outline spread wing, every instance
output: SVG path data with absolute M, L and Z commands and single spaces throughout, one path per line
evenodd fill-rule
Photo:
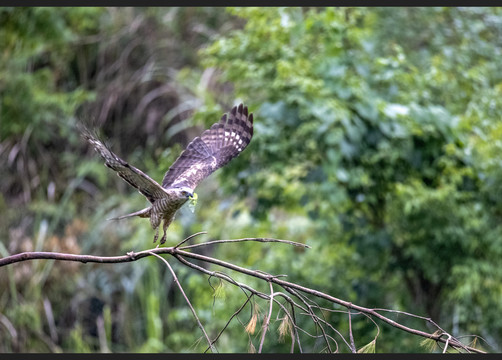
M 180 155 L 166 173 L 162 182 L 162 187 L 166 188 L 173 187 L 188 187 L 193 191 L 199 182 L 240 154 L 247 146 L 251 140 L 253 133 L 253 114 L 248 114 L 248 109 L 241 104 L 237 107 L 233 107 L 228 117 L 225 113 L 218 123 L 216 123 L 202 133 L 200 137 L 195 138 Z
M 161 186 L 147 175 L 140 170 L 129 164 L 112 152 L 110 148 L 101 141 L 98 138 L 95 134 L 86 128 L 82 128 L 82 135 L 94 148 L 103 158 L 106 166 L 117 172 L 118 177 L 119 176 L 132 186 L 134 187 L 152 203 L 157 199 L 164 197 L 165 192 Z

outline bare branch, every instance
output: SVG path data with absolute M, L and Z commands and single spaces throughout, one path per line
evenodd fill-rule
M 264 321 L 262 328 L 262 334 L 259 346 L 258 353 L 261 353 L 263 346 L 265 338 L 265 336 L 269 326 L 271 317 L 272 316 L 273 302 L 274 296 L 273 285 L 270 281 L 269 283 L 270 289 L 270 300 L 269 311 L 267 315 L 265 316 Z
M 217 341 L 224 331 L 228 326 L 235 316 L 236 316 L 241 312 L 251 299 L 251 297 L 248 297 L 246 301 L 240 306 L 238 310 L 234 312 L 234 313 L 230 318 L 222 329 L 215 338 L 216 339 L 212 340 L 210 345 L 214 344 Z M 211 346 L 210 346 L 203 352 L 205 353 L 209 350 Z
M 349 322 L 349 332 L 350 346 L 352 353 L 356 353 L 356 348 L 353 336 L 352 327 L 352 320 L 351 315 L 351 311 L 349 308 L 348 312 Z
M 338 334 L 352 351 L 355 344 L 351 338 L 351 346 L 344 338 L 329 322 L 315 314 L 314 309 L 324 310 L 317 304 L 313 306 L 308 303 L 313 301 L 304 295 L 308 295 L 337 304 L 349 310 L 354 310 L 367 316 L 372 322 L 376 319 L 408 333 L 445 344 L 445 349 L 449 348 L 471 352 L 484 353 L 484 351 L 463 344 L 456 338 L 444 331 L 431 319 L 399 311 L 375 308 L 366 308 L 337 298 L 323 292 L 280 279 L 280 275 L 273 275 L 257 270 L 252 270 L 211 257 L 186 251 L 197 247 L 223 243 L 250 241 L 285 243 L 290 245 L 307 247 L 306 245 L 284 240 L 261 238 L 247 238 L 231 240 L 219 240 L 181 247 L 183 243 L 204 232 L 201 232 L 190 236 L 174 247 L 157 248 L 136 252 L 131 251 L 125 255 L 108 257 L 47 252 L 26 252 L 5 257 L 0 259 L 0 267 L 19 262 L 37 259 L 47 259 L 69 261 L 103 263 L 118 263 L 135 261 L 148 256 L 157 256 L 161 254 L 169 254 L 185 265 L 208 275 L 217 277 L 239 287 L 246 295 L 249 302 L 248 292 L 260 298 L 270 301 L 271 306 L 275 302 L 285 309 L 279 301 L 275 298 L 279 293 L 266 294 L 255 289 L 246 284 L 236 282 L 227 274 L 215 271 L 210 271 L 187 260 L 191 259 L 215 265 L 268 282 L 271 286 L 275 284 L 285 289 L 288 293 L 301 300 L 305 307 L 285 297 L 293 309 L 297 307 L 310 316 L 322 333 L 321 337 L 325 340 L 328 350 L 332 351 L 330 347 L 330 341 L 337 342 L 325 331 L 324 325 Z M 436 327 L 439 331 L 431 333 L 408 327 L 380 313 L 382 312 L 398 313 L 421 319 Z M 162 258 L 168 265 L 207 340 L 212 348 L 215 341 L 211 341 L 203 328 L 169 264 Z M 295 329 L 298 344 L 301 349 L 298 331 L 309 334 L 297 326 L 293 316 L 290 316 Z M 380 330 L 377 325 L 377 337 Z M 270 321 L 270 311 L 267 321 Z M 324 309 L 330 311 L 334 309 Z
M 310 316 L 316 325 L 321 331 L 327 346 L 329 352 L 332 353 L 332 351 L 331 347 L 329 343 L 328 337 L 323 327 L 319 322 L 319 318 L 315 313 L 311 306 L 304 297 L 303 295 L 299 294 L 295 291 L 290 289 L 284 288 L 288 291 L 299 298 L 304 304 L 307 308 L 306 309 L 307 314 Z
M 185 246 L 179 248 L 184 250 L 204 246 L 212 245 L 222 243 L 226 243 L 243 242 L 247 241 L 264 242 L 276 242 L 283 243 L 295 246 L 307 248 L 312 248 L 305 244 L 300 243 L 287 240 L 283 240 L 270 238 L 244 238 L 240 239 L 218 240 Z M 181 243 L 183 243 L 187 240 L 185 240 Z M 179 247 L 178 245 L 174 247 Z M 199 233 L 193 236 L 200 234 Z
M 178 248 L 179 247 L 184 243 L 197 236 L 203 234 L 207 234 L 207 232 L 205 231 L 201 231 L 203 232 L 200 232 L 193 234 L 189 236 L 185 239 L 176 245 L 175 244 L 174 248 Z

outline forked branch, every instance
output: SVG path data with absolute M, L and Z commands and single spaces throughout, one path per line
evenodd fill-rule
M 63 261 L 75 261 L 85 263 L 91 262 L 98 263 L 119 263 L 136 261 L 145 257 L 154 256 L 161 258 L 167 265 L 192 312 L 209 345 L 208 349 L 215 351 L 214 345 L 223 330 L 218 335 L 215 339 L 211 340 L 202 325 L 181 286 L 171 266 L 159 255 L 166 254 L 171 255 L 186 266 L 208 275 L 219 278 L 241 289 L 246 295 L 246 302 L 232 316 L 225 326 L 225 329 L 232 319 L 240 312 L 253 296 L 270 301 L 269 308 L 263 327 L 259 350 L 262 350 L 264 339 L 272 314 L 272 303 L 276 303 L 287 316 L 287 320 L 292 323 L 293 331 L 299 350 L 302 351 L 299 334 L 301 332 L 315 338 L 321 337 L 325 341 L 327 351 L 332 351 L 331 344 L 337 345 L 334 351 L 338 351 L 338 344 L 334 338 L 325 331 L 332 330 L 336 336 L 340 337 L 352 352 L 356 351 L 352 331 L 352 316 L 363 313 L 373 321 L 377 319 L 403 331 L 444 344 L 444 351 L 450 348 L 460 351 L 481 353 L 485 351 L 464 344 L 450 334 L 446 332 L 430 319 L 400 311 L 374 308 L 367 308 L 351 303 L 314 289 L 280 279 L 284 275 L 276 276 L 257 270 L 252 270 L 211 257 L 191 252 L 192 249 L 204 246 L 210 246 L 248 241 L 277 243 L 308 248 L 306 245 L 286 240 L 263 238 L 248 238 L 210 241 L 192 245 L 181 246 L 194 237 L 204 233 L 200 232 L 192 235 L 175 246 L 151 249 L 138 252 L 131 251 L 125 255 L 109 257 L 49 252 L 26 252 L 0 258 L 0 267 L 24 261 L 39 259 L 49 259 Z M 322 312 L 330 309 L 322 308 L 306 296 L 313 296 L 314 298 L 323 299 L 346 308 L 350 323 L 349 342 L 337 330 L 323 318 Z M 224 268 L 268 282 L 270 286 L 270 294 L 261 292 L 246 284 L 236 282 L 232 277 L 225 273 L 217 271 L 211 271 L 193 263 L 187 259 L 196 260 Z M 436 327 L 438 331 L 431 333 L 408 327 L 382 314 L 382 312 L 398 313 L 413 317 L 420 318 Z M 310 317 L 320 331 L 322 335 L 311 335 L 298 326 L 294 314 L 295 307 L 303 314 Z M 293 297 L 288 296 L 282 292 L 273 290 L 272 284 L 278 285 Z M 291 306 L 291 311 L 287 310 L 278 298 L 284 298 Z M 317 315 L 316 311 L 320 312 L 321 316 Z M 293 299 L 300 299 L 299 303 Z

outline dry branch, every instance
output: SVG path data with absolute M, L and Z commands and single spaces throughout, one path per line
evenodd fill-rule
M 205 274 L 219 278 L 239 287 L 247 296 L 246 303 L 234 313 L 225 326 L 239 313 L 250 300 L 247 292 L 254 296 L 270 301 L 270 308 L 265 320 L 262 337 L 260 343 L 260 352 L 263 345 L 265 333 L 271 316 L 272 302 L 278 304 L 292 322 L 296 339 L 301 352 L 301 347 L 298 330 L 307 333 L 296 325 L 295 317 L 277 300 L 279 296 L 285 298 L 294 310 L 295 306 L 311 318 L 322 333 L 321 337 L 325 339 L 326 347 L 331 353 L 330 341 L 334 342 L 338 351 L 338 345 L 335 339 L 326 333 L 324 326 L 328 327 L 340 336 L 351 351 L 355 350 L 351 332 L 350 336 L 350 345 L 344 337 L 324 319 L 315 314 L 315 310 L 327 310 L 319 306 L 302 294 L 307 294 L 339 305 L 349 310 L 354 310 L 358 313 L 351 312 L 349 316 L 361 313 L 373 320 L 375 318 L 394 327 L 406 332 L 445 344 L 444 352 L 449 348 L 470 352 L 483 353 L 484 351 L 462 344 L 459 340 L 443 330 L 431 319 L 408 313 L 394 310 L 374 308 L 366 308 L 337 298 L 323 292 L 283 280 L 278 278 L 285 275 L 273 275 L 257 270 L 252 270 L 214 258 L 186 251 L 197 247 L 229 243 L 236 243 L 248 241 L 281 243 L 296 246 L 303 246 L 309 248 L 306 245 L 285 240 L 261 238 L 249 238 L 211 241 L 194 245 L 180 246 L 195 236 L 205 233 L 201 232 L 192 235 L 173 247 L 156 248 L 137 252 L 129 251 L 126 255 L 110 257 L 49 252 L 26 252 L 0 258 L 0 267 L 24 261 L 39 259 L 53 259 L 51 260 L 103 263 L 118 263 L 136 261 L 144 257 L 153 256 L 159 257 L 166 263 L 174 277 L 176 282 L 189 306 L 211 349 L 215 351 L 214 344 L 220 335 L 221 331 L 215 340 L 210 340 L 170 266 L 160 255 L 169 254 L 185 265 Z M 258 291 L 246 284 L 236 282 L 229 275 L 216 271 L 210 271 L 187 260 L 192 259 L 212 264 L 263 280 L 270 284 L 270 294 Z M 431 333 L 408 327 L 385 316 L 381 312 L 398 313 L 413 317 L 420 318 L 436 327 L 439 331 Z M 276 284 L 301 301 L 303 305 L 297 303 L 285 294 L 273 291 L 272 284 Z M 315 338 L 319 336 L 306 333 Z

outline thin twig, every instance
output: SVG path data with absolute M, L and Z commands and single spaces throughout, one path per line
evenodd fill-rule
M 353 335 L 352 328 L 351 311 L 349 308 L 348 312 L 349 322 L 349 336 L 351 347 L 351 349 L 352 353 L 356 353 L 356 349 L 354 340 Z
M 269 283 L 270 289 L 270 302 L 268 315 L 265 316 L 264 323 L 262 329 L 262 334 L 259 346 L 258 353 L 262 353 L 263 343 L 264 345 L 265 336 L 269 326 L 273 308 L 273 300 L 274 296 L 273 285 L 270 281 Z
M 195 318 L 197 323 L 199 327 L 203 333 L 210 347 L 213 352 L 217 352 L 216 348 L 213 345 L 207 334 L 194 309 L 184 291 L 174 271 L 169 263 L 162 257 L 152 252 L 151 255 L 157 257 L 163 261 L 166 265 L 170 271 L 173 277 L 174 281 L 180 290 Z
M 285 291 L 287 291 L 298 297 L 304 304 L 307 308 L 307 313 L 321 331 L 324 339 L 326 343 L 329 353 L 333 353 L 331 347 L 329 343 L 328 337 L 323 327 L 318 320 L 320 318 L 316 315 L 311 306 L 304 297 L 303 295 L 299 294 L 295 291 L 291 292 L 291 289 L 284 288 L 287 290 Z
M 189 236 L 185 239 L 173 247 L 175 248 L 179 248 L 182 244 L 199 235 L 206 234 L 208 233 L 205 231 L 201 231 L 203 232 L 200 232 L 193 234 Z
M 474 337 L 474 339 L 475 340 L 471 341 L 471 344 L 477 340 L 475 339 L 480 339 L 484 342 L 489 346 L 492 348 L 496 348 L 491 344 L 484 338 L 478 335 L 473 334 L 469 334 L 467 335 L 463 335 L 455 337 L 460 341 L 460 339 L 470 337 Z
M 377 329 L 377 333 L 374 338 L 373 342 L 377 343 L 376 342 L 376 341 L 380 333 L 380 328 L 376 322 L 370 315 L 363 313 L 358 313 L 365 316 L 371 321 L 372 321 L 374 325 L 375 325 Z
M 212 344 L 216 343 L 216 342 L 228 326 L 234 317 L 238 315 L 244 308 L 251 299 L 251 297 L 248 297 L 246 301 L 240 306 L 238 310 L 234 312 L 234 313 L 230 318 L 225 325 L 211 343 Z M 211 348 L 209 347 L 203 352 L 205 353 Z
M 212 272 L 195 264 L 191 263 L 179 255 L 175 255 L 176 258 L 185 265 L 193 268 L 206 274 L 210 276 L 214 276 L 229 282 L 232 284 L 237 286 L 243 291 L 247 298 L 247 300 L 241 308 L 243 308 L 247 302 L 251 300 L 251 296 L 247 296 L 246 290 L 251 292 L 252 294 L 265 299 L 270 300 L 270 297 L 266 294 L 258 291 L 254 289 L 247 285 L 239 283 L 234 280 L 229 276 L 225 274 L 218 272 Z M 301 353 L 303 352 L 300 340 L 298 331 L 298 327 L 294 318 L 284 307 L 283 305 L 274 298 L 273 300 L 282 308 L 290 319 L 294 327 L 295 333 L 296 338 L 298 343 L 299 349 Z M 281 293 L 274 293 L 276 296 L 279 295 L 283 296 L 292 306 L 292 310 L 294 314 L 294 306 L 299 306 L 290 297 L 285 294 Z M 231 319 L 241 311 L 240 308 L 232 317 L 227 324 L 227 326 Z M 218 339 L 221 334 L 221 332 L 214 341 L 213 339 L 213 343 Z
M 290 334 L 291 338 L 291 344 L 290 353 L 294 353 L 294 346 L 296 338 L 296 334 L 297 332 L 295 328 L 296 324 L 295 325 L 294 320 L 287 309 L 286 308 L 281 302 L 277 300 L 277 294 L 275 291 L 274 296 L 274 300 L 284 312 L 286 314 L 284 318 L 280 319 L 279 316 L 280 312 L 278 312 L 276 319 L 276 320 L 280 320 L 284 323 L 286 317 L 290 322 L 291 320 L 291 330 Z
M 243 238 L 241 239 L 215 240 L 202 243 L 185 246 L 179 248 L 184 250 L 199 247 L 223 243 L 246 242 L 244 241 L 265 242 L 274 242 L 283 243 L 295 246 L 307 248 L 312 248 L 305 244 L 291 241 L 287 240 L 276 239 L 270 238 Z M 181 243 L 183 243 L 187 240 L 185 240 Z M 180 247 L 178 245 L 174 247 Z
M 316 319 L 313 319 L 313 321 L 318 321 L 323 323 L 329 327 L 333 331 L 342 339 L 349 349 L 352 348 L 342 334 L 329 323 L 324 319 L 319 318 L 318 316 L 314 314 L 309 310 L 298 305 L 297 306 L 301 309 L 306 313 L 303 315 L 307 315 L 310 317 L 315 316 Z M 303 295 L 292 289 L 288 288 L 286 288 L 286 290 L 296 296 L 301 300 L 305 297 Z M 337 348 L 338 350 L 338 343 L 335 341 Z M 321 310 L 323 310 L 323 308 L 316 306 Z M 308 299 L 306 299 L 302 301 L 306 301 Z
M 217 277 L 225 280 L 234 285 L 238 286 L 244 292 L 247 297 L 249 297 L 245 291 L 246 290 L 250 291 L 253 294 L 263 299 L 268 299 L 268 295 L 264 293 L 258 291 L 254 289 L 246 284 L 239 283 L 234 280 L 226 274 L 214 271 L 210 271 L 202 267 L 192 263 L 180 256 L 176 255 L 175 258 L 185 265 L 197 270 L 208 275 Z
M 391 309 L 375 308 L 372 309 L 375 311 L 380 311 L 393 313 L 402 314 L 411 317 L 417 318 L 428 322 L 438 329 L 445 333 L 446 333 L 446 331 L 440 327 L 437 323 L 433 321 L 430 317 L 426 317 L 418 315 L 403 311 Z
M 443 351 L 443 353 L 446 353 L 448 348 L 449 343 L 451 338 L 451 335 L 447 334 L 444 334 L 448 336 L 447 337 Z
M 302 347 L 300 341 L 299 334 L 297 329 L 298 327 L 296 323 L 295 314 L 295 306 L 299 308 L 301 308 L 302 307 L 291 299 L 291 297 L 284 293 L 280 292 L 275 292 L 275 297 L 281 296 L 282 297 L 290 304 L 291 308 L 291 313 L 293 314 L 290 314 L 284 306 L 278 302 L 277 302 L 288 316 L 290 318 L 294 328 L 295 332 L 294 334 L 297 341 L 300 352 L 301 353 L 303 352 Z

